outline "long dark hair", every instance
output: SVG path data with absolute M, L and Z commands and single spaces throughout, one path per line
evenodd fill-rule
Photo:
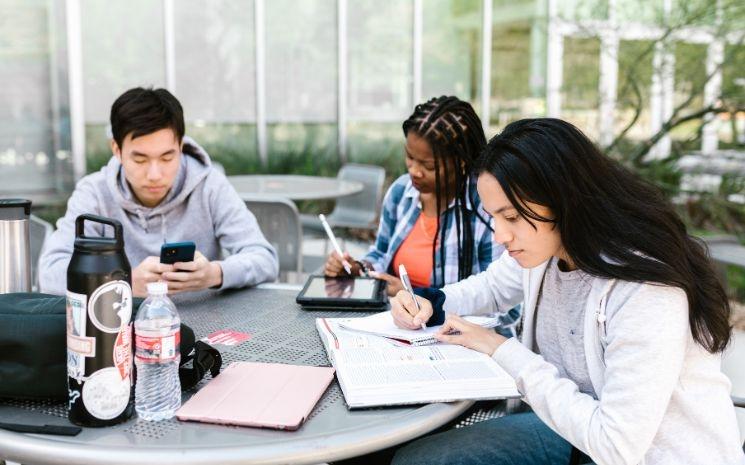
M 689 305 L 689 322 L 693 337 L 702 346 L 712 353 L 723 351 L 730 339 L 731 328 L 729 322 L 730 306 L 723 288 L 718 279 L 702 242 L 688 235 L 684 224 L 660 190 L 601 153 L 581 131 L 569 123 L 557 119 L 542 118 L 522 120 L 512 123 L 490 141 L 477 167 L 477 173 L 489 173 L 495 177 L 512 204 L 527 221 L 543 221 L 556 223 L 564 249 L 577 267 L 594 276 L 638 282 L 650 282 L 679 287 L 685 291 Z M 547 206 L 555 217 L 549 218 L 541 217 L 524 205 L 525 201 Z
M 440 235 L 440 269 L 443 286 L 445 282 L 445 231 L 440 222 L 441 201 L 454 197 L 455 207 L 446 213 L 454 215 L 458 242 L 458 281 L 472 275 L 474 240 L 469 214 L 473 214 L 465 209 L 466 199 L 474 206 L 474 201 L 470 194 L 468 179 L 473 170 L 475 162 L 486 144 L 486 138 L 479 118 L 470 104 L 452 96 L 441 96 L 416 106 L 410 117 L 404 121 L 402 126 L 405 137 L 412 131 L 428 142 L 434 155 L 435 165 L 435 194 L 437 205 L 437 231 L 432 242 L 432 259 L 435 264 L 437 239 Z M 472 213 L 477 215 L 485 224 L 489 224 L 475 209 Z M 454 179 L 454 192 L 450 192 L 450 179 Z M 440 166 L 443 166 L 443 180 L 440 175 Z M 433 278 L 437 281 L 437 272 Z

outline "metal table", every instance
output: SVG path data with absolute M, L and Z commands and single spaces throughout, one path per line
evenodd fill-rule
M 474 403 L 470 401 L 348 411 L 337 382 L 333 381 L 301 429 L 293 432 L 181 422 L 175 419 L 155 423 L 132 419 L 120 425 L 100 429 L 86 428 L 76 437 L 22 434 L 0 430 L 0 458 L 25 464 L 159 464 L 310 464 L 352 457 L 383 449 L 423 435 L 456 418 Z M 233 329 L 251 334 L 251 339 L 237 346 L 217 346 L 223 355 L 225 366 L 234 361 L 276 362 L 323 366 L 329 363 L 314 324 L 315 317 L 341 317 L 353 314 L 342 312 L 306 312 L 293 301 L 297 291 L 277 288 L 250 289 L 220 293 L 210 292 L 175 299 L 183 321 L 191 326 L 199 338 L 221 329 Z M 11 422 L 42 424 L 67 424 L 64 402 L 13 400 L 0 403 L 0 419 Z M 184 401 L 208 381 L 204 380 L 193 391 L 184 393 Z
M 243 200 L 271 200 L 282 198 L 294 200 L 316 200 L 349 196 L 361 192 L 364 187 L 363 183 L 356 181 L 343 180 L 331 177 L 296 175 L 241 175 L 237 176 L 229 176 L 228 179 Z

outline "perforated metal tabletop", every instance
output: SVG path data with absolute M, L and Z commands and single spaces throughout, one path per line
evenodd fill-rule
M 383 408 L 349 411 L 337 384 L 334 380 L 301 429 L 293 432 L 181 422 L 175 419 L 155 423 L 132 419 L 120 425 L 100 429 L 86 428 L 78 436 L 68 437 L 22 434 L 0 430 L 0 458 L 28 464 L 196 464 L 311 464 L 352 457 L 395 445 L 427 433 L 452 420 L 471 406 L 472 402 L 441 403 L 414 407 Z M 294 301 L 297 290 L 250 289 L 222 293 L 204 293 L 175 299 L 183 321 L 192 327 L 199 338 L 221 329 L 232 329 L 252 334 L 250 340 L 234 347 L 218 345 L 224 359 L 224 366 L 235 361 L 275 362 L 322 366 L 330 366 L 315 327 L 315 317 L 344 317 L 353 313 L 303 311 Z M 42 424 L 67 424 L 66 406 L 63 402 L 40 401 L 2 401 L 0 405 L 0 420 L 11 422 Z M 205 379 L 193 391 L 184 393 L 184 401 L 209 380 Z

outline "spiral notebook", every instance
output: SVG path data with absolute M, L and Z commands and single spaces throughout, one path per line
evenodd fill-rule
M 412 330 L 400 328 L 396 326 L 390 311 L 386 311 L 365 317 L 346 319 L 340 321 L 339 326 L 345 329 L 367 334 L 384 337 L 414 346 L 418 346 L 432 344 L 438 342 L 433 335 L 437 333 L 441 326 L 434 326 L 423 329 Z M 499 318 L 494 317 L 474 316 L 465 316 L 464 319 L 472 323 L 488 328 L 492 328 L 498 326 L 499 322 Z

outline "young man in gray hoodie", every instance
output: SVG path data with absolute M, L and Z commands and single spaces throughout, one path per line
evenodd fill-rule
M 182 107 L 176 98 L 165 89 L 133 88 L 121 95 L 112 106 L 110 119 L 113 136 L 111 147 L 114 156 L 102 169 L 81 179 L 69 200 L 66 215 L 57 222 L 57 229 L 46 242 L 39 263 L 40 290 L 60 295 L 66 293 L 66 271 L 73 251 L 75 219 L 81 214 L 90 213 L 117 219 L 124 227 L 125 251 L 131 265 L 133 293 L 137 296 L 146 296 L 146 283 L 160 280 L 166 281 L 170 292 L 192 291 L 209 288 L 237 288 L 274 280 L 278 272 L 278 262 L 275 250 L 265 239 L 254 217 L 222 173 L 214 169 L 206 152 L 190 138 L 184 136 L 185 128 Z M 160 264 L 160 244 L 193 240 L 198 248 L 193 261 L 171 265 Z M 85 235 L 103 235 L 104 226 L 86 222 Z M 221 250 L 227 251 L 228 257 L 221 259 Z

